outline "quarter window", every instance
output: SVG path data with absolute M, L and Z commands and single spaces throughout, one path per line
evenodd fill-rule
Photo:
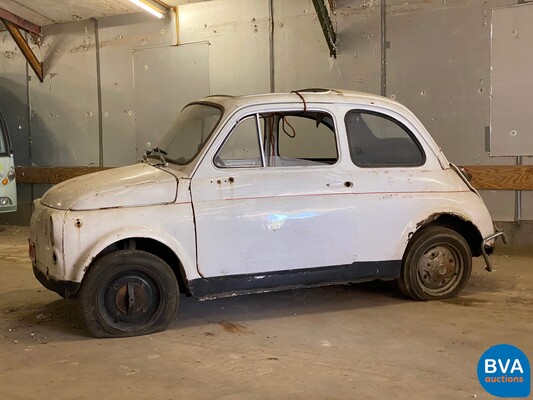
M 253 167 L 262 166 L 260 146 L 258 139 L 258 133 L 257 129 L 256 116 L 250 116 L 238 123 L 233 130 L 213 161 L 217 167 Z
M 355 110 L 347 113 L 345 121 L 352 161 L 358 166 L 363 167 L 410 167 L 423 165 L 425 161 L 425 156 L 420 145 L 410 131 L 402 124 L 390 117 L 377 113 Z

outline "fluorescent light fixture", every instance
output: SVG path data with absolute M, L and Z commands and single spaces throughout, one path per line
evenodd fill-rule
M 166 8 L 164 7 L 160 4 L 152 0 L 128 0 L 131 2 L 141 8 L 147 12 L 160 19 L 162 19 L 164 16 L 166 12 Z

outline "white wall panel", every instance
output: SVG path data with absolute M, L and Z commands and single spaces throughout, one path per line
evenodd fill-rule
M 95 39 L 94 21 L 87 21 L 45 26 L 43 43 L 40 49 L 36 49 L 39 56 L 45 63 L 46 76 L 42 84 L 33 74 L 30 83 L 32 146 L 32 162 L 40 166 L 76 166 L 99 165 L 98 116 Z
M 209 65 L 210 89 L 212 94 L 247 94 L 269 92 L 270 78 L 269 37 L 269 19 L 268 0 L 216 0 L 207 2 L 182 5 L 178 7 L 179 25 L 179 44 L 205 41 L 209 42 Z

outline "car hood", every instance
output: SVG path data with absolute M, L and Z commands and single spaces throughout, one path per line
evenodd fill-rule
M 43 204 L 53 208 L 67 210 L 90 210 L 108 208 L 146 206 L 171 203 L 175 201 L 177 193 L 177 177 L 166 171 L 147 164 L 137 164 L 130 166 L 110 169 L 82 176 L 65 181 L 53 187 L 47 191 L 41 200 Z

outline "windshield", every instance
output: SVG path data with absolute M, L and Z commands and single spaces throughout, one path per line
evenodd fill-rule
M 204 103 L 194 103 L 187 106 L 183 109 L 175 122 L 163 137 L 159 148 L 165 152 L 164 160 L 181 165 L 189 164 L 202 149 L 217 125 L 222 115 L 222 109 L 215 106 Z

